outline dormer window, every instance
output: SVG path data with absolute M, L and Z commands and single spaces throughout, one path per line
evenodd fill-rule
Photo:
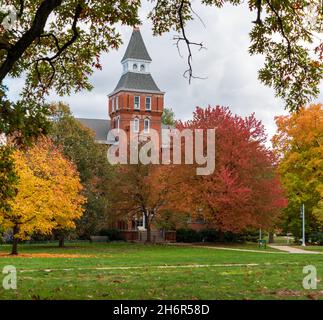
M 138 67 L 139 66 L 135 63 L 134 65 L 133 63 L 133 70 L 136 71 L 137 71 Z
M 140 69 L 141 72 L 145 72 L 145 65 L 143 64 L 141 64 Z

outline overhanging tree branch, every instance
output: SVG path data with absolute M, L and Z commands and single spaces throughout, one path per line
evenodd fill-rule
M 273 4 L 269 1 L 271 0 L 265 0 L 268 5 L 275 15 L 278 21 L 281 33 L 284 39 L 286 40 L 287 44 L 287 52 L 290 62 L 292 62 L 291 54 L 292 52 L 291 43 L 285 32 L 284 25 L 283 26 L 283 21 L 278 12 L 275 8 Z
M 24 53 L 37 37 L 39 37 L 43 31 L 49 16 L 55 9 L 61 5 L 62 0 L 44 0 L 39 7 L 35 15 L 32 25 L 29 30 L 25 32 L 21 38 L 9 49 L 5 61 L 1 64 L 0 69 L 0 84 L 11 70 L 16 62 L 19 60 Z
M 77 27 L 77 23 L 79 18 L 82 11 L 82 7 L 79 3 L 75 10 L 74 18 L 73 19 L 72 28 L 71 28 L 73 33 L 72 37 L 61 47 L 57 38 L 53 33 L 45 34 L 39 36 L 39 39 L 45 37 L 52 37 L 54 40 L 57 51 L 52 57 L 42 57 L 32 62 L 31 64 L 35 64 L 37 73 L 38 81 L 42 83 L 42 81 L 40 73 L 38 67 L 40 61 L 42 61 L 47 62 L 50 66 L 52 70 L 52 73 L 50 78 L 47 84 L 47 87 L 50 87 L 56 73 L 56 71 L 54 61 L 69 47 L 76 41 L 79 35 L 79 33 Z

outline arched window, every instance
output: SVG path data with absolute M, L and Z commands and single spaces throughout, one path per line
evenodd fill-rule
M 141 64 L 140 69 L 141 72 L 144 72 L 145 70 L 145 65 L 143 64 Z
M 150 119 L 146 118 L 144 121 L 144 133 L 149 133 L 150 129 Z
M 133 122 L 133 132 L 138 133 L 139 131 L 140 126 L 139 128 L 140 121 L 139 123 L 140 120 L 137 118 L 135 118 Z
M 138 68 L 137 64 L 135 64 L 137 63 L 133 64 L 133 70 L 137 70 Z

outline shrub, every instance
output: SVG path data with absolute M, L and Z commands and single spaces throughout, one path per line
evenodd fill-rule
M 192 229 L 178 229 L 176 232 L 176 241 L 179 242 L 189 242 L 187 243 L 193 242 L 197 242 L 201 241 L 201 237 L 199 233 L 196 231 Z
M 309 242 L 320 245 L 323 245 L 323 232 L 314 232 L 310 234 L 308 238 Z
M 99 236 L 107 236 L 109 241 L 117 241 L 122 240 L 122 237 L 120 231 L 116 229 L 101 229 L 99 233 Z
M 250 242 L 257 242 L 259 238 L 259 230 L 249 230 L 242 233 L 225 232 L 221 232 L 215 229 L 205 229 L 198 231 L 191 229 L 178 229 L 176 232 L 176 238 L 177 242 L 216 242 L 235 243 L 239 242 L 239 243 L 247 241 Z
M 200 237 L 203 242 L 216 242 L 220 240 L 220 235 L 218 231 L 214 229 L 206 229 L 204 230 L 200 230 L 199 233 Z

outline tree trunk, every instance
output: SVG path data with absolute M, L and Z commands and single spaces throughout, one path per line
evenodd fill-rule
M 268 241 L 269 244 L 274 243 L 274 233 L 273 232 L 269 232 L 269 236 Z
M 220 243 L 224 243 L 225 237 L 225 235 L 223 231 L 219 231 L 219 241 Z
M 17 225 L 16 224 L 13 228 L 13 239 L 12 250 L 11 255 L 18 255 L 18 241 L 19 241 L 17 237 L 18 232 L 19 230 Z
M 62 248 L 63 248 L 65 244 L 64 241 L 65 240 L 64 235 L 60 235 L 59 238 L 59 247 Z
M 151 243 L 151 230 L 150 223 L 148 223 L 147 226 L 147 237 L 146 241 L 147 243 Z

